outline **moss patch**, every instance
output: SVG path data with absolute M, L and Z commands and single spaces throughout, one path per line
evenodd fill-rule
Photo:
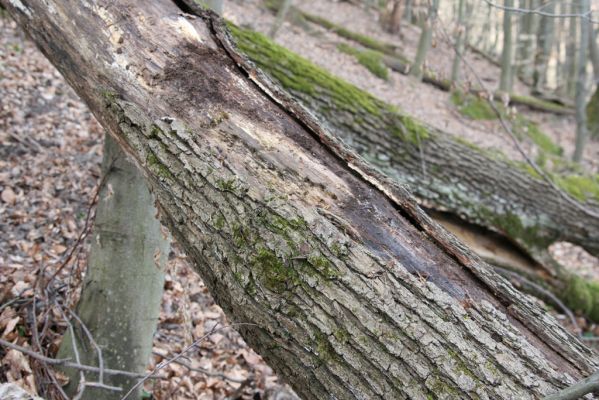
M 154 153 L 150 152 L 146 157 L 146 161 L 149 169 L 158 175 L 161 179 L 172 179 L 173 175 L 170 171 L 167 166 L 164 165 Z
M 557 184 L 578 200 L 583 201 L 591 199 L 599 202 L 599 175 L 591 176 L 587 176 L 572 174 L 573 175 L 559 176 L 555 176 L 554 178 Z
M 283 293 L 290 286 L 292 286 L 297 283 L 299 279 L 297 274 L 294 270 L 283 263 L 274 252 L 265 248 L 260 248 L 251 261 L 255 271 L 259 271 L 260 274 L 258 278 L 266 288 L 275 293 Z
M 529 96 L 515 94 L 511 92 L 510 98 L 513 103 L 517 103 L 523 105 L 536 109 L 563 114 L 571 114 L 573 110 L 569 107 L 565 106 L 552 102 Z
M 337 78 L 321 68 L 317 67 L 305 59 L 274 43 L 262 34 L 237 27 L 232 24 L 228 25 L 236 41 L 238 48 L 263 70 L 276 80 L 285 88 L 291 91 L 313 95 L 322 90 L 327 92 L 338 108 L 353 111 L 361 108 L 374 115 L 380 115 L 380 108 L 383 103 L 352 85 Z
M 488 221 L 491 225 L 496 227 L 503 231 L 507 237 L 520 240 L 521 241 L 532 248 L 546 248 L 556 240 L 556 239 L 542 234 L 537 226 L 526 224 L 521 218 L 521 217 L 509 211 L 503 214 L 498 214 L 493 212 L 485 207 L 481 207 L 479 211 L 483 220 Z
M 576 312 L 588 316 L 592 321 L 599 322 L 599 282 L 590 281 L 573 274 L 566 280 L 566 288 L 562 295 L 560 296 L 567 306 Z
M 594 93 L 588 103 L 586 108 L 587 116 L 587 122 L 589 130 L 591 136 L 597 138 L 599 137 L 599 84 Z
M 346 44 L 340 44 L 336 47 L 342 52 L 354 56 L 358 62 L 371 72 L 374 75 L 384 80 L 388 80 L 389 76 L 388 68 L 386 66 L 383 61 L 383 56 L 380 52 L 372 50 L 358 50 Z
M 454 91 L 451 95 L 450 99 L 457 108 L 460 113 L 465 116 L 474 120 L 489 120 L 496 119 L 497 115 L 493 109 L 489 104 L 487 100 L 471 94 L 465 94 L 459 91 Z

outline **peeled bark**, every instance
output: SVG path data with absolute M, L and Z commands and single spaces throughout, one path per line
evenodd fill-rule
M 138 9 L 137 2 L 104 3 L 39 0 L 0 0 L 87 103 L 98 119 L 143 169 L 160 204 L 160 216 L 173 232 L 217 300 L 233 321 L 253 323 L 239 327 L 241 333 L 294 388 L 305 399 L 404 398 L 539 398 L 569 384 L 576 378 L 590 374 L 598 365 L 592 353 L 526 297 L 519 293 L 425 215 L 402 187 L 395 185 L 347 149 L 287 95 L 247 63 L 231 44 L 220 21 L 209 14 L 193 19 L 167 1 L 148 2 Z

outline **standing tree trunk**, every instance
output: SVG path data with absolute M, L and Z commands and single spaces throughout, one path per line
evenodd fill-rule
M 422 29 L 418 45 L 417 53 L 414 62 L 411 67 L 410 71 L 410 75 L 417 77 L 417 78 L 422 80 L 424 64 L 426 60 L 426 57 L 431 45 L 433 33 L 434 23 L 438 12 L 439 0 L 433 0 L 428 10 L 427 15 L 422 24 Z
M 536 92 L 542 92 L 547 81 L 547 73 L 554 37 L 555 23 L 554 18 L 547 16 L 541 16 L 540 21 L 537 45 L 537 49 L 535 56 L 533 78 L 533 90 Z M 555 4 L 553 1 L 549 1 L 543 8 L 549 15 L 555 12 Z
M 513 85 L 513 59 L 512 14 L 510 11 L 504 10 L 503 25 L 503 44 L 501 60 L 501 69 L 499 90 L 505 93 L 510 93 Z M 505 0 L 504 2 L 506 7 L 513 7 L 513 0 Z
M 383 26 L 386 31 L 393 34 L 400 34 L 402 22 L 403 22 L 404 12 L 406 8 L 406 0 L 393 0 L 391 6 L 391 10 L 384 14 L 384 22 Z
M 346 148 L 286 94 L 246 61 L 229 39 L 222 22 L 205 13 L 199 19 L 182 13 L 174 4 L 165 0 L 150 1 L 140 8 L 134 0 L 108 4 L 42 0 L 0 0 L 92 109 L 98 119 L 145 171 L 160 205 L 160 216 L 175 235 L 217 300 L 232 320 L 251 324 L 239 326 L 240 333 L 305 399 L 406 398 L 540 398 L 597 369 L 593 353 L 566 332 L 539 307 L 498 276 L 467 249 L 428 218 L 401 186 L 395 185 Z
M 459 0 L 458 7 L 458 17 L 455 38 L 455 53 L 452 65 L 451 76 L 451 81 L 456 84 L 459 80 L 460 64 L 461 59 L 463 56 L 467 34 L 467 31 L 465 17 L 466 0 Z
M 291 6 L 292 0 L 283 0 L 281 5 L 278 11 L 274 22 L 269 32 L 269 36 L 274 39 L 278 31 L 284 22 Z
M 569 98 L 575 98 L 577 93 L 578 76 L 579 68 L 577 68 L 577 54 L 580 60 L 578 45 L 578 26 L 579 24 L 577 18 L 571 18 L 568 20 L 569 26 L 569 32 L 566 47 L 566 72 L 567 76 L 566 85 L 566 93 Z M 563 6 L 565 12 L 569 12 L 574 14 L 580 11 L 576 2 L 569 3 L 564 1 Z
M 141 173 L 111 136 L 107 134 L 105 138 L 103 168 L 105 183 L 100 192 L 87 270 L 80 301 L 77 307 L 76 314 L 102 350 L 104 367 L 140 373 L 144 372 L 151 356 L 153 334 L 157 325 L 163 288 L 164 272 L 170 249 L 170 239 L 168 233 L 161 230 L 161 226 L 156 217 L 157 212 L 153 198 Z M 81 358 L 81 364 L 100 366 L 96 349 L 79 322 L 73 318 L 75 338 L 67 330 L 57 357 L 76 360 L 76 350 Z M 89 387 L 84 390 L 82 399 L 97 400 L 121 399 L 123 393 L 108 391 L 102 388 Z M 121 388 L 126 392 L 137 381 L 130 378 L 114 375 L 104 377 L 104 383 Z M 71 396 L 77 392 L 80 381 L 78 371 L 66 370 L 69 377 L 67 391 Z M 88 373 L 85 381 L 98 381 L 98 375 Z M 141 395 L 141 388 L 135 394 L 138 399 Z
M 527 13 L 522 17 L 521 22 L 522 27 L 519 31 L 519 75 L 525 83 L 531 84 L 533 73 L 533 56 L 535 53 L 537 25 L 538 25 L 538 16 L 531 13 Z M 524 9 L 538 9 L 538 0 L 521 0 L 521 5 L 524 5 Z
M 576 83 L 576 97 L 575 101 L 576 111 L 576 139 L 575 148 L 573 156 L 573 161 L 579 163 L 582 161 L 586 144 L 588 137 L 587 116 L 586 111 L 587 81 L 587 53 L 589 49 L 589 44 L 590 30 L 589 28 L 590 22 L 588 18 L 580 18 L 580 38 L 578 60 L 578 73 Z M 580 10 L 582 14 L 586 13 L 590 11 L 590 0 L 581 0 L 580 5 Z
M 589 24 L 589 51 L 593 68 L 593 79 L 595 87 L 595 90 L 587 105 L 587 124 L 589 131 L 589 135 L 594 138 L 599 138 L 599 48 L 597 42 L 597 36 L 593 28 L 593 24 Z
M 223 6 L 223 0 L 193 0 L 201 3 L 205 7 L 215 12 L 219 15 L 222 15 L 224 7 Z

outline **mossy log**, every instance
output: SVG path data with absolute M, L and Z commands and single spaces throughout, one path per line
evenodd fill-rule
M 160 215 L 231 320 L 248 324 L 238 326 L 240 333 L 304 399 L 373 399 L 428 398 L 525 399 L 540 398 L 599 368 L 592 352 L 557 324 L 555 320 L 426 216 L 405 189 L 391 182 L 339 142 L 313 117 L 237 52 L 219 18 L 213 14 L 189 15 L 168 0 L 107 2 L 90 0 L 76 3 L 65 0 L 0 0 L 93 111 L 100 122 L 142 169 L 156 196 Z M 411 131 L 397 134 L 413 135 L 421 131 L 413 125 Z
M 380 52 L 377 57 L 382 59 L 386 66 L 395 71 L 404 74 L 408 74 L 411 68 L 411 63 L 406 57 L 399 53 L 397 46 L 377 40 L 366 35 L 352 31 L 346 28 L 336 24 L 322 17 L 305 12 L 296 7 L 292 7 L 292 13 L 296 21 L 299 19 L 318 25 L 348 40 L 355 42 L 367 50 L 354 49 L 354 55 L 366 51 L 371 51 Z M 533 110 L 567 115 L 575 113 L 573 109 L 559 102 L 555 102 L 537 97 L 528 95 L 512 93 L 509 96 L 509 104 L 516 106 L 524 106 Z M 453 85 L 449 79 L 438 76 L 425 69 L 422 73 L 422 81 L 444 91 L 450 91 Z M 267 0 L 266 5 L 269 9 L 276 12 L 280 8 L 281 0 Z M 474 94 L 482 94 L 487 95 L 479 88 L 473 88 L 469 90 Z
M 547 251 L 548 246 L 557 241 L 568 241 L 581 246 L 594 255 L 599 255 L 599 183 L 591 178 L 575 177 L 561 178 L 562 190 L 575 197 L 570 203 L 566 201 L 561 193 L 542 179 L 526 165 L 512 162 L 498 154 L 492 154 L 417 121 L 399 110 L 377 99 L 274 43 L 257 33 L 232 27 L 240 47 L 254 62 L 325 123 L 334 133 L 366 160 L 397 182 L 407 186 L 423 205 L 462 220 L 461 224 L 452 223 L 447 225 L 490 261 L 501 266 L 519 269 L 531 277 L 542 278 L 576 310 L 599 320 L 599 289 L 588 287 L 593 305 L 586 304 L 582 309 L 566 288 L 575 277 L 552 260 Z M 496 237 L 491 233 L 485 234 L 481 227 L 504 236 L 489 242 L 487 237 Z M 481 238 L 478 243 L 468 239 L 474 235 Z M 479 245 L 482 241 L 495 244 L 491 247 Z

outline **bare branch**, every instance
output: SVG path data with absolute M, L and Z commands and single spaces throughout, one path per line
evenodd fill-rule
M 506 11 L 511 12 L 523 14 L 533 14 L 553 18 L 579 18 L 588 19 L 592 23 L 598 24 L 599 22 L 592 19 L 593 10 L 588 11 L 583 13 L 560 13 L 558 14 L 541 11 L 544 5 L 536 9 L 526 9 L 515 7 L 509 7 L 500 5 L 493 2 L 489 0 L 482 0 L 487 4 L 492 7 Z

